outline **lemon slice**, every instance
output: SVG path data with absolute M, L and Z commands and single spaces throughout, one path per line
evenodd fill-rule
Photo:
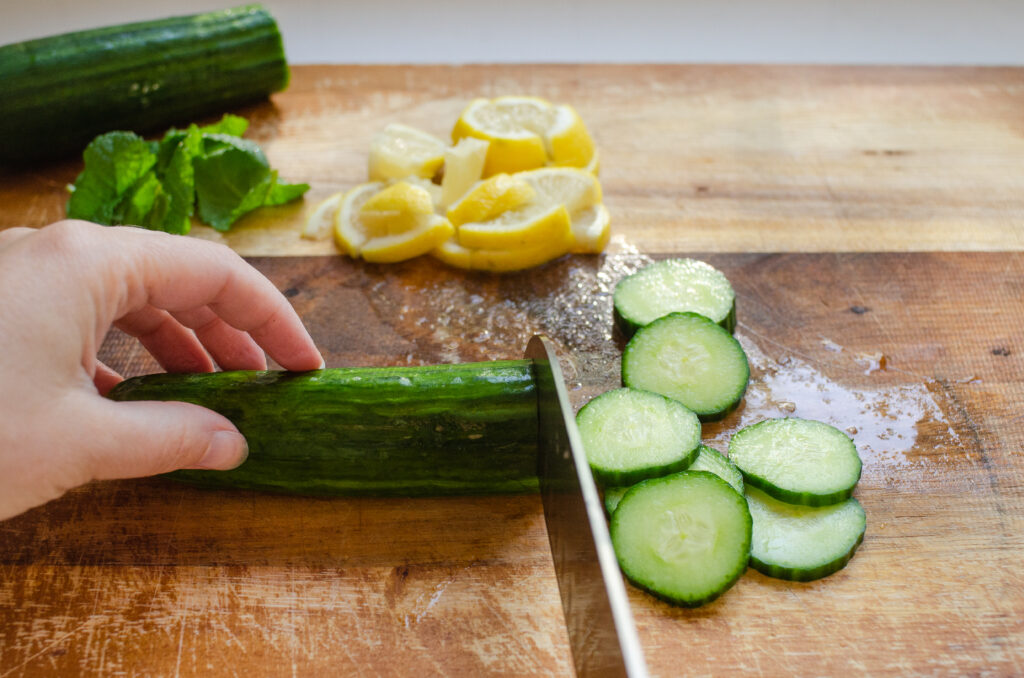
M 455 124 L 452 134 L 453 142 L 469 136 L 490 142 L 484 169 L 484 177 L 503 172 L 508 173 L 533 169 L 549 165 L 587 167 L 593 158 L 594 148 L 593 142 L 580 117 L 571 106 L 555 106 L 539 97 L 507 96 L 492 100 L 476 99 L 469 104 Z
M 602 192 L 600 184 L 596 177 L 586 170 L 574 168 L 545 168 L 521 173 L 517 176 L 534 188 L 537 194 L 536 201 L 545 205 L 564 204 L 571 214 L 598 204 L 602 199 Z
M 538 244 L 526 247 L 510 248 L 470 248 L 459 243 L 456 238 L 449 239 L 431 252 L 433 256 L 447 264 L 458 268 L 499 272 L 515 271 L 535 267 L 558 258 L 568 253 L 572 245 L 571 232 L 566 231 L 544 240 Z
M 571 244 L 572 240 L 571 221 L 569 214 L 563 205 L 548 206 L 532 205 L 522 209 L 505 212 L 496 218 L 485 222 L 473 222 L 460 225 L 457 230 L 457 240 L 460 245 L 475 249 L 511 249 L 538 246 L 548 242 L 560 243 L 567 240 Z
M 610 215 L 606 207 L 601 203 L 572 214 L 571 227 L 574 241 L 571 251 L 578 253 L 600 253 L 606 247 L 610 237 Z
M 371 181 L 381 181 L 391 179 L 402 179 L 412 176 L 432 178 L 442 166 L 446 145 L 441 139 L 415 128 L 397 123 L 393 123 L 386 126 L 384 130 L 373 137 L 371 141 L 368 165 L 369 177 Z
M 536 195 L 535 189 L 523 179 L 509 174 L 498 174 L 475 184 L 469 192 L 448 209 L 447 214 L 449 220 L 456 226 L 466 223 L 487 221 L 496 218 L 504 212 L 517 209 L 532 201 Z
M 419 225 L 402 233 L 369 239 L 362 247 L 361 255 L 367 262 L 382 263 L 392 263 L 416 257 L 431 251 L 452 239 L 455 230 L 448 220 L 435 214 L 421 216 Z
M 319 240 L 328 237 L 333 227 L 336 213 L 345 195 L 344 190 L 333 194 L 320 202 L 314 207 L 306 221 L 301 235 L 304 239 Z
M 584 169 L 588 172 L 596 177 L 599 175 L 600 169 L 600 155 L 599 150 L 595 149 L 591 160 Z
M 335 240 L 342 251 L 353 257 L 361 257 L 370 262 L 388 263 L 405 260 L 431 251 L 454 235 L 454 228 L 447 219 L 433 213 L 433 202 L 427 189 L 411 182 L 399 182 L 389 186 L 382 182 L 369 182 L 355 187 L 343 196 L 335 220 Z
M 359 209 L 359 219 L 366 233 L 371 237 L 400 234 L 421 225 L 420 216 L 434 214 L 433 198 L 426 189 L 412 184 L 406 181 L 400 181 L 372 195 Z

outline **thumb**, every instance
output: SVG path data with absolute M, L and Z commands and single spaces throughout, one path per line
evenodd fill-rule
M 238 467 L 247 457 L 248 447 L 244 438 L 229 420 L 217 413 L 196 405 L 179 402 L 154 402 L 148 401 L 116 402 L 96 397 L 92 404 L 91 429 L 97 433 L 91 439 L 95 442 L 88 454 L 92 479 L 105 479 L 143 477 L 185 468 L 227 470 Z

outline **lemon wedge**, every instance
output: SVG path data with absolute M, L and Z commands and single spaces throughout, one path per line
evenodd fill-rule
M 601 202 L 603 197 L 600 183 L 595 176 L 586 170 L 574 168 L 545 168 L 517 174 L 517 177 L 530 185 L 537 193 L 536 201 L 545 205 L 564 204 L 571 214 L 593 206 Z
M 558 243 L 557 249 L 561 249 L 561 243 L 567 242 L 568 246 L 559 252 L 564 254 L 572 243 L 571 217 L 563 205 L 545 206 L 534 204 L 521 209 L 505 212 L 493 219 L 487 221 L 466 223 L 457 227 L 457 242 L 466 247 L 476 249 L 512 249 L 538 246 L 548 243 Z
M 610 238 L 610 213 L 603 204 L 597 204 L 571 215 L 571 228 L 574 240 L 571 251 L 578 253 L 601 253 L 605 248 Z
M 387 263 L 400 261 L 424 254 L 434 249 L 454 235 L 454 228 L 447 219 L 434 213 L 432 198 L 426 188 L 407 182 L 399 182 L 389 186 L 382 182 L 369 182 L 355 187 L 344 195 L 336 214 L 334 229 L 336 242 L 341 250 L 352 257 L 361 257 L 370 262 Z
M 447 210 L 447 218 L 457 227 L 465 223 L 486 221 L 496 218 L 503 213 L 520 208 L 533 200 L 537 193 L 529 183 L 518 177 L 502 173 L 476 183 L 471 190 Z
M 301 234 L 304 239 L 319 240 L 328 237 L 333 227 L 336 213 L 345 194 L 344 190 L 331 195 L 327 198 L 316 204 L 306 221 Z
M 441 185 L 442 191 L 440 202 L 441 207 L 447 207 L 452 205 L 468 192 L 473 185 L 482 178 L 489 142 L 471 137 L 467 137 L 460 140 L 453 146 L 445 150 L 444 157 L 444 171 Z
M 453 142 L 466 137 L 474 137 L 490 142 L 483 174 L 485 177 L 504 172 L 508 173 L 529 170 L 548 165 L 586 167 L 591 163 L 594 153 L 593 142 L 582 120 L 572 107 L 564 105 L 556 106 L 538 97 L 506 96 L 491 100 L 483 99 L 473 100 L 457 120 L 452 133 Z
M 384 181 L 390 179 L 402 179 L 412 176 L 430 179 L 435 176 L 443 164 L 446 145 L 441 139 L 418 129 L 398 123 L 391 123 L 386 126 L 384 130 L 374 136 L 371 141 L 368 165 L 369 180 L 374 181 Z
M 474 248 L 463 245 L 454 238 L 447 240 L 431 252 L 432 256 L 451 266 L 465 269 L 504 272 L 521 270 L 538 266 L 567 254 L 572 246 L 573 238 L 569 229 L 559 229 L 549 237 L 535 244 L 529 246 L 508 248 Z M 559 207 L 563 216 L 558 218 L 568 218 L 563 207 Z

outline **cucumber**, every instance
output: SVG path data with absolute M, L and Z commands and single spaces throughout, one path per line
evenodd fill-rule
M 687 468 L 697 456 L 700 444 L 701 426 L 696 415 L 680 403 L 660 395 L 635 389 L 621 388 L 601 394 L 587 403 L 579 412 L 576 419 L 590 467 L 597 482 L 603 485 L 627 485 Z
M 4 85 L 0 102 L 0 161 L 32 161 L 81 152 L 94 136 L 112 130 L 128 130 L 142 133 L 159 130 L 257 100 L 286 87 L 289 75 L 280 33 L 272 16 L 257 4 L 228 10 L 107 27 L 53 36 L 0 47 L 0 82 Z
M 500 361 L 436 366 L 328 369 L 303 373 L 242 371 L 201 374 L 159 374 L 127 379 L 109 393 L 114 400 L 178 400 L 202 405 L 223 414 L 236 425 L 249 443 L 249 459 L 233 471 L 177 471 L 171 477 L 206 487 L 247 488 L 297 494 L 403 496 L 537 492 L 537 399 L 532 361 Z
M 697 414 L 702 421 L 713 421 L 722 418 L 739 405 L 745 392 L 750 374 L 747 358 L 738 341 L 726 330 L 705 316 L 690 312 L 675 312 L 664 316 L 639 329 L 626 346 L 622 358 L 622 379 L 625 386 L 656 392 L 679 401 Z
M 736 323 L 735 292 L 725 275 L 705 262 L 692 259 L 668 259 L 650 265 L 619 281 L 614 290 L 613 301 L 615 321 L 628 339 L 636 330 L 671 312 L 695 312 L 705 316 L 732 332 Z
M 746 495 L 753 522 L 751 554 L 751 567 L 768 576 L 795 581 L 810 581 L 827 576 L 843 568 L 862 542 L 866 528 L 866 515 L 859 502 L 854 497 L 829 506 L 819 507 L 798 506 L 781 502 L 752 487 L 747 487 Z
M 782 418 L 763 421 L 740 430 L 730 440 L 729 457 L 743 473 L 746 483 L 783 502 L 811 506 L 823 506 L 838 503 L 850 497 L 861 473 L 862 464 L 853 441 L 843 432 L 825 423 L 797 418 Z
M 695 607 L 714 600 L 731 587 L 745 571 L 750 557 L 751 533 L 751 517 L 745 499 L 724 480 L 707 471 L 685 471 L 644 481 L 627 490 L 612 517 L 610 530 L 615 553 L 625 576 L 637 586 L 668 602 L 688 607 Z
M 701 444 L 698 449 L 698 456 L 686 470 L 697 471 L 708 471 L 720 477 L 741 494 L 745 491 L 742 475 L 738 468 L 722 454 L 716 450 Z M 606 511 L 611 516 L 629 486 L 608 486 L 603 489 L 603 495 Z

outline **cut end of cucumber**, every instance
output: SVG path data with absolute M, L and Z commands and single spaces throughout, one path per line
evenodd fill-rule
M 745 353 L 737 340 L 723 328 L 704 316 L 689 312 L 668 314 L 639 329 L 627 345 L 622 358 L 623 382 L 626 386 L 655 392 L 676 400 L 695 412 L 703 422 L 722 418 L 739 404 L 745 392 L 749 378 L 749 365 Z
M 700 443 L 701 428 L 698 416 L 680 403 L 658 394 L 627 388 L 620 388 L 600 395 L 585 405 L 577 415 L 577 421 L 588 460 L 597 482 L 604 485 L 626 485 L 687 468 L 697 456 Z
M 847 564 L 862 541 L 866 528 L 866 515 L 858 500 L 851 498 L 830 506 L 818 507 L 798 506 L 781 502 L 754 488 L 748 486 L 746 495 L 753 522 L 751 554 L 751 566 L 767 576 L 794 581 L 810 581 L 827 576 L 841 569 Z
M 743 429 L 732 438 L 729 448 L 729 457 L 742 471 L 747 483 L 784 502 L 809 506 L 824 506 L 838 503 L 850 497 L 860 477 L 862 465 L 853 441 L 843 432 L 825 423 L 797 418 L 783 418 L 763 421 Z
M 669 259 L 652 264 L 621 280 L 616 286 L 613 299 L 616 322 L 628 338 L 638 329 L 671 312 L 694 312 L 705 316 L 732 332 L 735 326 L 735 292 L 725 275 L 705 262 L 692 259 Z
M 745 499 L 721 478 L 704 471 L 685 471 L 660 478 L 643 481 L 627 491 L 613 514 L 611 525 L 611 535 L 617 557 L 624 573 L 634 584 L 671 603 L 693 608 L 712 601 L 731 587 L 745 571 L 750 554 L 751 518 Z

